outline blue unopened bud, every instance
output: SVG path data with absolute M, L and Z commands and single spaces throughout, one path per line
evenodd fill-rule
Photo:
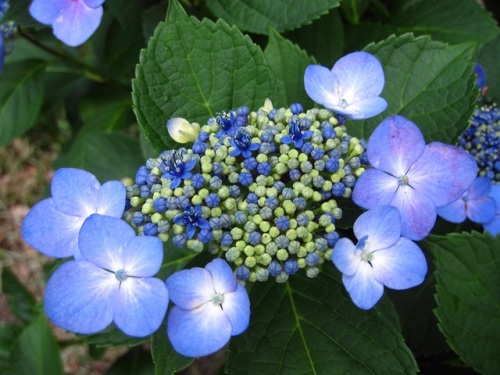
M 297 261 L 293 259 L 289 259 L 285 261 L 284 266 L 284 271 L 289 275 L 295 274 L 299 269 L 299 267 Z
M 280 230 L 285 231 L 289 229 L 290 227 L 290 220 L 285 216 L 281 216 L 276 219 L 276 227 Z
M 279 262 L 275 261 L 273 261 L 268 265 L 267 269 L 269 273 L 270 276 L 275 277 L 281 274 L 282 270 L 282 268 Z
M 303 112 L 303 108 L 301 104 L 299 103 L 295 103 L 290 106 L 290 108 L 291 112 L 295 115 L 297 115 Z
M 146 221 L 144 214 L 140 212 L 135 212 L 132 216 L 132 221 L 133 225 L 138 226 L 143 225 Z
M 233 243 L 233 238 L 230 232 L 224 232 L 220 241 L 221 245 L 227 247 L 231 246 Z
M 143 232 L 145 236 L 156 236 L 158 233 L 158 228 L 156 224 L 152 223 L 146 223 L 143 228 Z
M 174 246 L 178 248 L 184 248 L 186 244 L 187 240 L 187 236 L 184 234 L 178 234 L 174 236 L 172 240 Z
M 236 270 L 235 275 L 238 280 L 242 280 L 243 281 L 248 280 L 250 276 L 250 270 L 245 266 L 239 266 Z
M 160 197 L 156 199 L 155 199 L 153 203 L 153 207 L 155 211 L 161 213 L 161 212 L 165 212 L 167 209 L 167 202 L 165 198 Z

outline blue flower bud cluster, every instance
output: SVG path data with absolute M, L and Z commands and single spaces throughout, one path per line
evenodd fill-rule
M 489 178 L 494 183 L 500 183 L 500 109 L 494 104 L 492 105 L 486 105 L 476 109 L 470 121 L 470 125 L 461 136 L 458 143 L 459 146 L 473 155 L 479 168 L 479 175 Z
M 246 107 L 220 114 L 210 119 L 200 130 L 198 137 L 190 149 L 163 152 L 158 158 L 149 160 L 138 170 L 134 185 L 127 187 L 127 219 L 145 235 L 157 236 L 164 241 L 171 240 L 174 246 L 200 252 L 205 250 L 220 255 L 237 266 L 235 273 L 239 280 L 264 281 L 271 277 L 282 283 L 291 275 L 303 269 L 309 277 L 318 276 L 320 264 L 331 257 L 332 250 L 339 238 L 335 222 L 342 218 L 342 209 L 337 202 L 338 198 L 349 198 L 358 177 L 364 172 L 365 142 L 347 134 L 346 129 L 328 109 L 312 109 L 305 112 L 299 103 L 287 108 L 251 111 Z

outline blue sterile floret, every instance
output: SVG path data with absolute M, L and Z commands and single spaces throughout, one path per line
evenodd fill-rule
M 336 200 L 349 198 L 357 179 L 364 171 L 365 143 L 347 134 L 345 126 L 341 125 L 331 111 L 324 109 L 305 110 L 298 102 L 289 108 L 250 110 L 246 107 L 219 114 L 200 127 L 200 132 L 192 147 L 175 151 L 164 151 L 158 158 L 150 159 L 138 170 L 134 185 L 127 189 L 127 197 L 130 208 L 125 216 L 144 234 L 154 233 L 153 228 L 157 228 L 157 236 L 165 241 L 171 238 L 174 246 L 189 248 L 196 252 L 205 250 L 223 257 L 236 266 L 236 277 L 242 281 L 263 281 L 271 277 L 282 283 L 291 275 L 302 270 L 310 277 L 315 277 L 325 259 L 330 259 L 333 247 L 340 237 L 336 230 L 337 221 L 342 219 L 342 209 Z

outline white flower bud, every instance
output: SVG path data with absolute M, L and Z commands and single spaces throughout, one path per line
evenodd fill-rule
M 175 117 L 168 120 L 166 125 L 169 133 L 173 140 L 179 143 L 183 143 L 194 142 L 197 138 L 200 131 L 200 127 L 198 123 L 190 123 L 186 120 L 182 118 Z

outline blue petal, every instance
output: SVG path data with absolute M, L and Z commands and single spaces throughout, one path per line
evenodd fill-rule
M 368 262 L 361 262 L 357 272 L 352 276 L 343 275 L 342 280 L 351 298 L 355 305 L 362 309 L 371 309 L 378 301 L 382 297 L 384 289 L 383 284 L 375 279 L 373 273 L 373 269 Z
M 361 119 L 365 119 L 376 116 L 382 112 L 386 109 L 388 105 L 385 99 L 378 97 L 373 97 L 369 98 L 366 98 L 349 104 L 347 107 L 343 108 L 342 107 L 332 108 L 335 112 L 346 115 L 355 120 Z
M 239 155 L 240 155 L 241 151 L 239 148 L 236 148 L 230 152 L 229 155 L 235 157 Z
M 189 223 L 186 228 L 186 234 L 188 239 L 191 239 L 194 235 L 196 230 L 196 226 L 190 223 Z
M 213 285 L 215 292 L 222 294 L 230 292 L 234 292 L 238 284 L 231 268 L 227 262 L 221 259 L 216 258 L 205 266 L 205 269 L 212 275 Z
M 486 197 L 481 199 L 471 200 L 467 203 L 467 215 L 470 220 L 477 223 L 487 223 L 493 220 L 495 216 L 496 210 L 496 205 L 494 200 L 490 197 Z
M 127 278 L 125 281 L 121 282 L 119 291 L 117 295 L 114 313 L 114 320 L 118 328 L 128 335 L 136 337 L 143 337 L 149 335 L 157 330 L 160 326 L 164 318 L 168 304 L 168 292 L 165 283 L 156 278 Z
M 355 185 L 352 195 L 353 201 L 358 205 L 364 208 L 368 209 L 382 205 L 386 205 L 390 203 L 394 196 L 398 188 L 399 184 L 397 178 L 379 170 L 371 168 L 365 171 L 359 178 Z
M 342 238 L 336 243 L 332 253 L 332 260 L 334 264 L 339 270 L 342 273 L 348 276 L 352 276 L 357 270 L 361 261 L 360 257 L 355 246 L 350 239 L 346 238 Z
M 65 11 L 71 1 L 66 0 L 34 0 L 31 4 L 29 9 L 30 13 L 34 19 L 43 24 L 50 25 L 54 22 L 61 13 Z
M 485 177 L 477 177 L 474 181 L 471 186 L 467 192 L 468 197 L 473 200 L 483 198 L 489 195 L 490 191 L 491 184 L 491 180 L 489 178 Z
M 92 8 L 96 8 L 102 5 L 106 0 L 84 0 L 87 5 L 88 6 Z
M 170 189 L 174 189 L 178 187 L 179 186 L 181 182 L 181 178 L 176 176 L 175 176 L 171 182 L 170 185 Z
M 184 310 L 176 306 L 171 311 L 168 317 L 167 328 L 167 333 L 171 343 L 175 350 L 182 355 L 189 357 L 199 357 L 208 355 L 214 353 L 226 345 L 231 336 L 232 328 L 228 319 L 221 308 L 213 303 L 209 302 L 194 310 Z
M 448 205 L 437 208 L 437 214 L 444 219 L 450 222 L 455 223 L 460 223 L 466 220 L 467 216 L 466 211 L 466 205 L 463 199 L 460 198 L 453 202 Z
M 102 185 L 98 192 L 96 209 L 96 213 L 103 215 L 112 216 L 112 217 L 121 218 L 125 207 L 126 193 L 125 186 L 121 182 L 117 181 L 109 181 Z
M 54 202 L 53 198 L 48 198 L 36 204 L 28 213 L 23 222 L 21 230 L 22 238 L 31 246 L 42 253 L 49 256 L 57 258 L 62 258 L 72 256 L 79 252 L 78 247 L 78 235 L 85 218 L 76 216 L 67 215 L 58 210 Z
M 107 327 L 113 321 L 113 307 L 119 284 L 113 274 L 101 269 L 87 261 L 69 261 L 59 267 L 48 281 L 45 296 L 45 311 L 50 320 L 58 326 L 70 331 L 82 334 L 90 334 L 98 332 Z
M 163 243 L 158 237 L 144 236 L 138 236 L 132 238 L 127 242 L 123 244 L 122 256 L 124 267 L 128 275 L 138 277 L 150 277 L 155 275 L 160 269 L 163 258 Z
M 322 66 L 316 65 L 310 65 L 305 69 L 304 81 L 305 89 L 308 95 L 313 101 L 326 107 L 327 108 L 332 109 L 339 105 L 340 97 L 338 96 L 339 84 L 337 77 L 328 69 Z
M 438 207 L 444 206 L 456 200 L 471 186 L 477 175 L 478 168 L 473 157 L 465 151 L 456 147 L 436 142 L 426 145 L 424 152 L 417 162 L 413 165 L 407 175 L 409 178 L 409 184 L 415 189 L 428 196 L 435 204 Z
M 81 252 L 86 259 L 102 268 L 115 272 L 125 268 L 124 249 L 128 241 L 135 237 L 134 231 L 124 220 L 96 214 L 93 214 L 86 220 L 82 226 L 79 237 L 79 247 Z
M 85 42 L 97 29 L 100 23 L 102 17 L 103 11 L 102 7 L 93 8 L 89 7 L 82 1 L 70 1 L 66 8 L 52 24 L 55 36 L 64 43 L 73 47 L 78 46 Z
M 281 138 L 281 143 L 285 144 L 289 144 L 293 142 L 293 141 L 290 135 L 286 135 L 282 137 Z
M 167 288 L 172 302 L 181 308 L 187 310 L 194 309 L 210 301 L 215 293 L 211 274 L 203 268 L 196 267 L 191 269 L 179 271 L 171 275 L 166 281 Z
M 401 217 L 397 208 L 386 205 L 373 208 L 359 216 L 354 224 L 353 228 L 356 238 L 360 239 L 367 235 L 368 237 L 367 241 L 370 245 L 370 252 L 392 246 L 399 240 L 401 233 Z
M 424 281 L 425 276 L 427 272 L 427 265 L 425 257 L 422 251 L 415 243 L 402 236 L 397 243 L 392 247 L 374 252 L 372 262 L 374 278 L 389 288 L 400 290 L 410 288 L 420 284 Z
M 496 204 L 496 213 L 495 218 L 491 221 L 487 223 L 483 224 L 484 229 L 490 233 L 495 236 L 500 233 L 500 184 L 492 184 L 491 186 L 490 195 L 494 200 Z
M 224 293 L 224 300 L 222 304 L 223 311 L 231 324 L 232 330 L 230 335 L 237 335 L 246 330 L 249 324 L 250 316 L 250 301 L 247 292 L 244 287 L 244 286 L 238 283 L 235 292 Z
M 367 153 L 371 166 L 397 177 L 405 175 L 409 169 L 423 154 L 425 147 L 425 140 L 419 128 L 412 122 L 401 116 L 395 115 L 387 118 L 375 129 L 369 139 Z
M 53 199 L 59 210 L 66 214 L 71 215 L 87 217 L 96 211 L 98 192 L 101 186 L 95 176 L 90 173 L 83 170 L 71 168 L 63 168 L 56 171 L 51 183 L 51 190 Z

